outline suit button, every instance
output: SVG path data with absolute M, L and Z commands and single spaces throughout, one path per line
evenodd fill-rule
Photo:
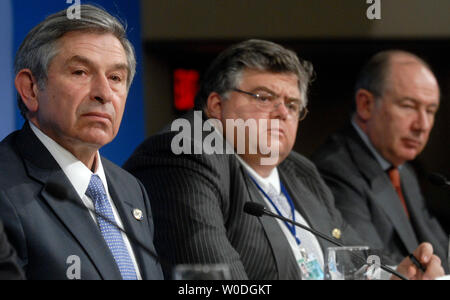
M 141 221 L 143 220 L 143 212 L 139 209 L 134 209 L 133 211 L 133 215 L 136 220 Z
M 340 239 L 342 235 L 341 230 L 336 228 L 336 230 L 335 228 L 332 232 L 332 236 L 337 239 Z

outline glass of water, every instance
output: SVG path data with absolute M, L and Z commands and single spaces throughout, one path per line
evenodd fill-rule
M 327 255 L 326 273 L 325 275 L 327 280 L 369 280 L 378 279 L 376 274 L 379 274 L 379 270 L 375 270 L 376 266 L 374 263 L 374 257 L 369 256 L 369 247 L 363 246 L 356 246 L 354 247 L 332 247 L 328 248 Z
M 173 273 L 173 279 L 176 280 L 231 280 L 231 274 L 228 265 L 224 264 L 200 265 L 201 264 L 195 265 L 184 264 L 175 266 Z

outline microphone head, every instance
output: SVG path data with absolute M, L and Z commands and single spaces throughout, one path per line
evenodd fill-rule
M 46 188 L 47 192 L 59 200 L 64 200 L 68 199 L 68 195 L 67 191 L 65 187 L 57 183 L 52 182 L 48 182 L 50 183 L 47 183 Z
M 260 217 L 264 215 L 265 213 L 265 207 L 261 204 L 254 202 L 246 202 L 244 206 L 244 212 L 251 215 L 258 217 Z
M 448 182 L 446 178 L 442 175 L 438 173 L 432 173 L 428 175 L 428 178 L 430 182 L 437 186 L 443 186 L 448 184 Z

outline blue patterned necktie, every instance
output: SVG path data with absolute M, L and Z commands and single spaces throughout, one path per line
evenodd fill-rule
M 133 263 L 124 241 L 121 233 L 118 228 L 100 216 L 103 216 L 115 224 L 115 220 L 112 208 L 108 200 L 105 189 L 101 180 L 97 175 L 92 175 L 86 194 L 86 195 L 93 200 L 95 209 L 99 216 L 97 216 L 97 220 L 101 233 L 105 240 L 119 268 L 121 275 L 124 280 L 137 280 L 137 277 Z

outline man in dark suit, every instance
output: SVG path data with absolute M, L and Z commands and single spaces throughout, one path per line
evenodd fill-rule
M 135 60 L 134 51 L 126 36 L 124 28 L 116 19 L 103 10 L 92 6 L 82 5 L 81 19 L 68 20 L 65 10 L 50 16 L 29 33 L 17 53 L 15 64 L 16 76 L 15 81 L 20 109 L 27 120 L 22 130 L 13 133 L 0 143 L 0 216 L 4 223 L 7 234 L 18 255 L 18 261 L 29 279 L 162 279 L 162 272 L 154 252 L 152 215 L 147 194 L 138 180 L 117 166 L 100 156 L 98 150 L 104 145 L 112 141 L 119 129 L 129 88 L 135 73 Z M 134 236 L 146 245 L 153 253 L 148 253 L 133 241 L 130 235 Z M 122 233 L 117 226 L 122 227 L 129 235 Z
M 14 250 L 10 244 L 4 231 L 3 223 L 0 221 L 0 280 L 18 280 L 25 279 L 23 272 L 20 268 L 16 262 L 16 254 Z
M 229 266 L 232 279 L 323 279 L 324 251 L 330 244 L 309 233 L 272 218 L 258 218 L 244 213 L 243 208 L 246 202 L 261 203 L 272 211 L 319 230 L 349 245 L 362 243 L 334 207 L 333 198 L 313 164 L 301 155 L 291 151 L 295 141 L 298 123 L 306 116 L 307 89 L 311 73 L 310 64 L 300 61 L 295 53 L 271 42 L 256 40 L 250 40 L 230 47 L 220 54 L 205 74 L 196 101 L 198 111 L 173 122 L 171 127 L 145 141 L 125 164 L 125 168 L 141 179 L 149 194 L 155 212 L 155 246 L 164 259 L 174 264 L 225 264 Z M 430 277 L 440 273 L 440 267 L 427 245 L 423 245 L 415 253 L 422 257 L 426 253 Z M 417 272 L 406 259 L 399 268 L 413 278 Z M 170 278 L 172 269 L 165 269 L 165 275 Z
M 384 248 L 390 253 L 393 260 L 397 263 L 421 243 L 428 242 L 433 245 L 435 253 L 441 258 L 446 269 L 448 238 L 438 222 L 428 210 L 420 190 L 419 184 L 415 174 L 408 162 L 414 159 L 424 149 L 434 122 L 434 118 L 439 106 L 439 87 L 435 77 L 427 64 L 413 54 L 401 51 L 385 51 L 374 56 L 363 69 L 356 85 L 356 109 L 351 126 L 330 138 L 313 156 L 313 160 L 335 196 L 336 204 L 345 219 L 372 248 Z

